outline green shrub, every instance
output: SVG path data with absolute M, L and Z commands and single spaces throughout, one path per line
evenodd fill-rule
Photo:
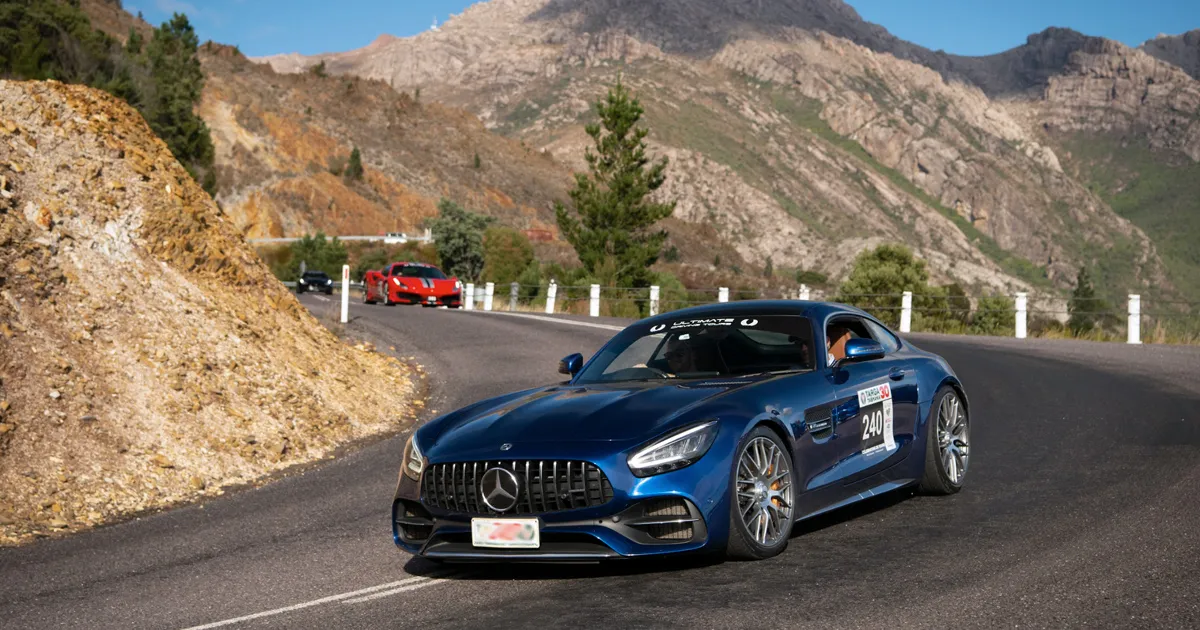
M 515 228 L 495 226 L 487 229 L 483 237 L 483 255 L 484 259 L 483 278 L 487 281 L 506 285 L 517 280 L 534 261 L 534 250 L 527 237 Z

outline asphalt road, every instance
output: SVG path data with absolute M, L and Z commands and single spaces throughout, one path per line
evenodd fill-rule
M 399 552 L 390 541 L 388 510 L 405 435 L 380 441 L 308 472 L 207 502 L 65 539 L 0 551 L 0 626 L 7 628 L 77 627 L 96 628 L 322 628 L 548 626 L 675 627 L 1200 627 L 1200 354 L 1197 350 L 921 336 L 913 341 L 950 359 L 964 381 L 972 402 L 972 464 L 966 490 L 952 497 L 890 495 L 801 526 L 784 555 L 759 563 L 623 563 L 615 566 L 439 568 Z M 352 303 L 350 330 L 425 365 L 433 386 L 432 414 L 505 391 L 557 381 L 556 360 L 571 352 L 593 353 L 615 331 L 521 317 Z M 312 311 L 336 314 L 337 304 L 321 296 L 303 296 Z

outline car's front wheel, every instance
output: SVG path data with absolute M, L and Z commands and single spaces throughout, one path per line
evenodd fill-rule
M 944 495 L 956 493 L 962 488 L 968 468 L 970 451 L 968 414 L 956 391 L 951 386 L 943 386 L 935 396 L 926 425 L 925 471 L 920 484 L 920 490 L 925 493 Z
M 726 552 L 731 558 L 758 560 L 775 556 L 786 548 L 792 527 L 795 490 L 793 466 L 790 453 L 776 433 L 761 425 L 744 438 L 738 449 L 734 465 L 730 517 L 730 537 Z

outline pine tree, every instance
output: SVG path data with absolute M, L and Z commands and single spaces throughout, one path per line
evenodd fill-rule
M 1077 274 L 1076 285 L 1068 305 L 1069 320 L 1068 327 L 1077 334 L 1091 331 L 1103 318 L 1102 316 L 1107 309 L 1107 305 L 1103 300 L 1096 297 L 1096 293 L 1089 274 L 1086 268 L 1081 266 Z
M 651 166 L 644 140 L 649 130 L 636 126 L 644 111 L 638 100 L 633 98 L 619 79 L 605 99 L 596 103 L 601 123 L 588 124 L 586 131 L 595 143 L 597 154 L 588 149 L 585 154 L 590 174 L 575 174 L 576 186 L 569 194 L 578 220 L 560 203 L 556 203 L 557 223 L 566 240 L 573 246 L 585 269 L 590 273 L 619 286 L 648 286 L 650 279 L 648 268 L 656 262 L 667 236 L 664 230 L 650 231 L 653 225 L 672 214 L 676 203 L 652 203 L 645 198 L 665 183 L 666 157 Z
M 354 147 L 350 155 L 349 160 L 345 168 L 344 175 L 347 180 L 362 180 L 364 171 L 361 159 L 361 154 L 358 148 Z
M 125 50 L 132 55 L 137 55 L 141 53 L 144 43 L 144 41 L 141 35 L 137 29 L 131 27 L 129 36 L 128 37 Z
M 146 53 L 149 60 L 153 94 L 149 99 L 144 114 L 151 127 L 168 146 L 175 157 L 210 194 L 215 192 L 214 150 L 206 123 L 194 113 L 194 106 L 200 99 L 204 78 L 197 55 L 199 40 L 185 15 L 176 13 L 171 20 L 155 30 L 152 38 L 146 46 Z

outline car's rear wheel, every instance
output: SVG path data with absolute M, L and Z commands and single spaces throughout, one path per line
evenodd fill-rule
M 969 420 L 967 412 L 956 391 L 951 386 L 944 386 L 938 392 L 931 407 L 930 416 L 926 424 L 926 444 L 925 471 L 919 486 L 924 493 L 946 495 L 956 493 L 961 490 L 968 470 L 970 445 L 969 438 Z
M 794 474 L 790 453 L 777 435 L 762 425 L 745 437 L 738 449 L 734 465 L 730 517 L 730 536 L 726 552 L 731 558 L 758 560 L 768 558 L 780 553 L 786 548 L 793 524 L 794 486 Z

